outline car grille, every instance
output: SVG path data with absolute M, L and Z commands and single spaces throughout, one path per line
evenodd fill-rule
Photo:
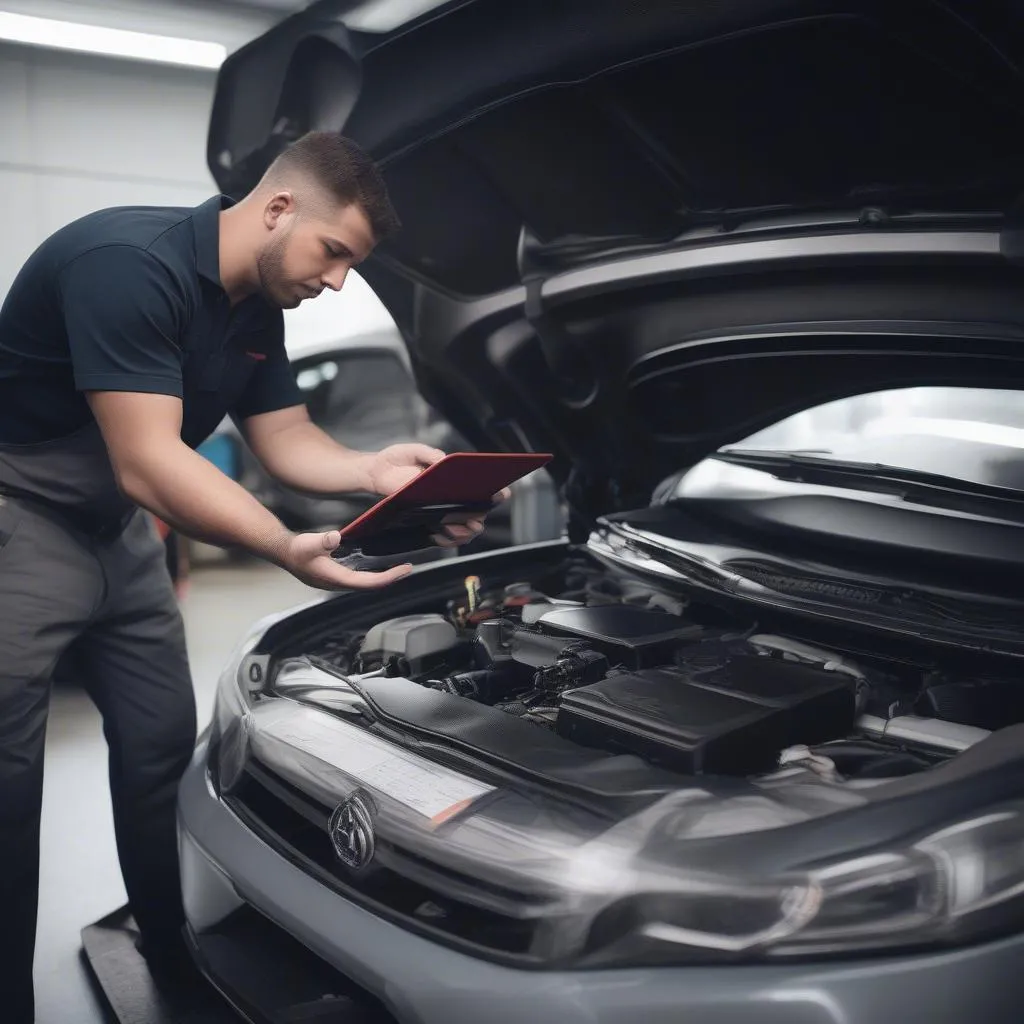
M 522 894 L 483 888 L 473 880 L 451 876 L 378 838 L 375 862 L 355 873 L 337 860 L 327 831 L 330 812 L 265 767 L 250 761 L 238 782 L 222 799 L 265 843 L 340 894 L 395 923 L 472 954 L 524 967 L 540 963 L 536 950 L 541 926 L 536 919 L 523 919 L 523 912 L 530 900 Z M 471 888 L 482 895 L 486 908 L 452 894 Z

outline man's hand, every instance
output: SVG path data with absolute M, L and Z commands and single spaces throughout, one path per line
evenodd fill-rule
M 366 477 L 369 487 L 374 493 L 385 496 L 403 487 L 425 469 L 444 458 L 445 452 L 419 443 L 404 443 L 390 446 L 378 452 L 364 455 Z M 442 547 L 452 547 L 467 543 L 483 531 L 486 514 L 477 513 L 469 515 L 452 514 L 444 519 L 445 528 L 444 533 L 432 535 L 434 543 Z M 507 488 L 493 497 L 496 503 L 507 500 L 511 494 Z
M 426 468 L 438 462 L 446 456 L 441 450 L 417 443 L 403 443 L 389 446 L 378 452 L 364 454 L 365 474 L 368 486 L 373 493 L 383 496 L 390 494 L 404 486 Z
M 292 538 L 281 558 L 282 567 L 307 585 L 323 590 L 368 589 L 384 587 L 408 575 L 412 568 L 410 564 L 395 566 L 383 571 L 359 571 L 343 567 L 330 556 L 342 541 L 338 530 L 319 534 L 299 534 Z
M 377 452 L 357 452 L 345 448 L 311 422 L 304 405 L 251 417 L 244 422 L 245 437 L 250 448 L 271 476 L 286 486 L 310 493 L 333 495 L 367 491 L 383 496 L 394 493 L 425 469 L 441 460 L 445 452 L 420 443 L 395 444 Z M 445 548 L 467 543 L 484 529 L 484 516 L 477 513 L 472 515 L 454 515 L 447 518 L 444 533 L 433 536 L 433 542 Z M 493 499 L 499 503 L 510 498 L 510 491 L 505 489 Z

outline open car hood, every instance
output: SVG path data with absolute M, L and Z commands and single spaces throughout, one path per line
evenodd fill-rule
M 658 480 L 789 414 L 843 395 L 917 384 L 1016 387 L 1024 378 L 1024 288 L 1017 261 L 1023 247 L 1016 202 L 1024 179 L 1024 20 L 1017 0 L 752 0 L 744 4 L 570 0 L 465 0 L 449 3 L 324 0 L 295 15 L 229 58 L 220 72 L 209 137 L 208 164 L 222 192 L 243 194 L 284 146 L 308 130 L 337 130 L 355 139 L 381 162 L 404 228 L 361 269 L 403 332 L 421 391 L 468 440 L 484 449 L 549 451 L 580 526 L 599 514 L 645 503 Z

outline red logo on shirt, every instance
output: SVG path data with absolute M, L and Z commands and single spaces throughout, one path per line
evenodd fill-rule
M 264 361 L 267 357 L 265 353 L 254 352 L 250 351 L 246 351 L 246 356 L 254 360 L 259 361 Z

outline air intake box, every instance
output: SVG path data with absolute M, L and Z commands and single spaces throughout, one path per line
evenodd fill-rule
M 695 658 L 695 664 L 610 675 L 596 683 L 564 692 L 558 714 L 556 731 L 575 742 L 611 751 L 632 753 L 654 763 L 689 774 L 749 775 L 775 768 L 779 752 L 791 745 L 824 742 L 850 734 L 855 718 L 855 695 L 849 679 L 825 670 L 752 654 L 732 655 L 708 668 L 708 659 Z

